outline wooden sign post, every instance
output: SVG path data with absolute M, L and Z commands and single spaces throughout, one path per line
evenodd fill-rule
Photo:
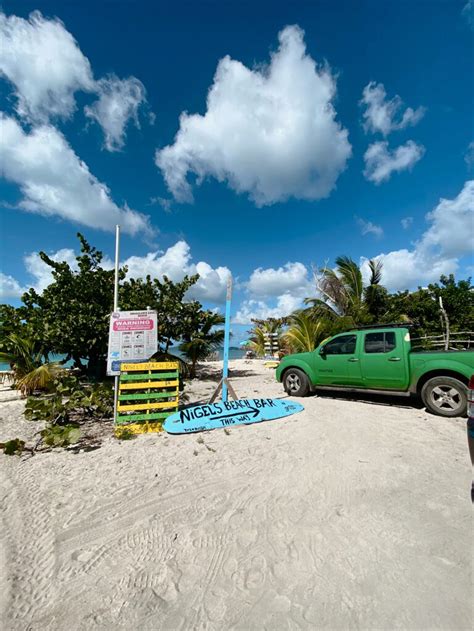
M 232 286 L 232 276 L 229 275 L 227 283 L 226 305 L 225 316 L 224 346 L 223 351 L 223 375 L 215 391 L 208 402 L 210 403 L 214 402 L 222 388 L 222 401 L 227 403 L 228 397 L 228 393 L 230 393 L 233 399 L 237 401 L 237 396 L 228 379 L 228 364 L 229 358 L 230 336 L 231 304 Z

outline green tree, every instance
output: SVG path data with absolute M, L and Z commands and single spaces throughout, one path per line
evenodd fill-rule
M 75 366 L 92 377 L 97 378 L 104 376 L 108 337 L 109 316 L 113 306 L 114 271 L 104 269 L 101 265 L 103 254 L 91 246 L 82 235 L 78 233 L 82 253 L 76 257 L 78 270 L 74 270 L 67 262 L 55 262 L 44 252 L 40 252 L 40 257 L 52 270 L 53 282 L 40 294 L 33 288 L 21 297 L 24 304 L 22 315 L 32 329 L 46 351 L 67 355 L 64 361 L 73 360 Z M 126 270 L 121 269 L 119 279 L 124 280 Z
M 408 322 L 414 325 L 416 335 L 430 335 L 442 333 L 444 328 L 440 315 L 439 298 L 442 298 L 444 308 L 448 315 L 451 331 L 472 331 L 474 327 L 474 293 L 470 278 L 456 282 L 454 276 L 441 276 L 439 283 L 432 283 L 426 288 L 419 287 L 415 292 L 404 291 L 388 296 L 389 308 L 386 317 L 386 321 L 401 322 Z
M 165 276 L 161 280 L 148 276 L 144 279 L 133 279 L 123 282 L 120 287 L 119 298 L 120 307 L 124 310 L 136 310 L 143 309 L 148 306 L 152 309 L 157 311 L 158 339 L 159 348 L 161 352 L 167 353 L 173 341 L 179 340 L 192 332 L 196 314 L 202 311 L 202 305 L 196 301 L 185 301 L 185 294 L 197 281 L 200 275 L 185 276 L 183 280 L 178 282 L 173 282 Z
M 40 342 L 46 353 L 57 353 L 66 355 L 64 362 L 73 359 L 74 365 L 90 377 L 97 378 L 104 376 L 108 339 L 109 316 L 113 307 L 114 271 L 102 267 L 103 254 L 90 245 L 82 235 L 78 234 L 81 245 L 81 253 L 77 258 L 77 269 L 72 268 L 68 263 L 54 261 L 43 251 L 39 256 L 52 270 L 53 282 L 40 294 L 31 288 L 22 298 L 24 305 L 19 311 L 19 316 L 28 323 L 28 330 L 34 332 L 34 337 Z M 186 277 L 177 284 L 165 277 L 161 280 L 150 278 L 125 280 L 127 269 L 119 269 L 119 305 L 122 310 L 142 310 L 148 306 L 158 313 L 158 336 L 160 352 L 167 352 L 172 342 L 183 339 L 191 340 L 203 306 L 197 301 L 186 302 L 185 295 L 190 287 L 197 282 L 199 275 Z M 14 315 L 8 313 L 10 321 Z
M 203 360 L 212 352 L 218 349 L 224 341 L 224 330 L 215 328 L 223 324 L 226 321 L 222 315 L 207 311 L 200 310 L 194 314 L 193 323 L 189 322 L 189 330 L 184 333 L 184 339 L 179 348 L 190 362 L 190 375 L 193 379 L 196 375 L 196 370 L 197 362 Z

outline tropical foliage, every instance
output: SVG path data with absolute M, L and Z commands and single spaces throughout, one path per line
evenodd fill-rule
M 24 338 L 14 333 L 10 333 L 2 339 L 2 349 L 0 352 L 0 362 L 9 363 L 13 372 L 14 382 L 14 386 L 25 396 L 30 394 L 37 390 L 47 390 L 51 385 L 59 369 L 58 364 L 45 361 L 45 356 L 42 350 L 36 342 L 30 338 Z
M 305 303 L 311 306 L 313 316 L 326 317 L 332 320 L 344 318 L 347 325 L 354 325 L 364 323 L 382 316 L 386 305 L 384 301 L 387 294 L 386 290 L 381 286 L 382 272 L 382 265 L 380 261 L 370 260 L 368 264 L 371 275 L 368 285 L 364 287 L 362 270 L 352 259 L 346 256 L 338 256 L 336 260 L 336 269 L 323 268 L 315 273 L 316 288 L 321 297 L 306 299 Z
M 442 276 L 439 283 L 434 283 L 413 292 L 406 291 L 390 294 L 383 285 L 383 268 L 380 261 L 372 260 L 367 263 L 370 273 L 369 282 L 364 286 L 362 270 L 352 259 L 343 256 L 336 258 L 336 270 L 325 268 L 315 273 L 316 287 L 320 296 L 305 299 L 306 308 L 279 322 L 279 326 L 274 328 L 275 320 L 259 321 L 250 332 L 253 347 L 258 355 L 264 355 L 264 332 L 278 330 L 280 347 L 285 354 L 315 349 L 324 338 L 360 325 L 392 323 L 406 323 L 413 326 L 413 336 L 435 335 L 444 332 L 444 326 L 440 316 L 440 297 L 448 316 L 451 332 L 462 331 L 472 331 L 474 327 L 474 291 L 469 279 L 456 282 L 454 276 Z
M 195 314 L 193 325 L 190 334 L 185 333 L 184 340 L 180 345 L 180 349 L 190 362 L 190 374 L 191 378 L 195 378 L 197 362 L 203 360 L 211 353 L 216 350 L 222 345 L 224 338 L 224 330 L 221 328 L 216 328 L 224 323 L 224 318 L 219 314 L 201 311 Z
M 294 313 L 291 318 L 289 327 L 282 336 L 284 341 L 286 341 L 293 352 L 301 352 L 312 351 L 328 336 L 330 328 L 330 323 L 327 319 L 321 318 L 317 319 L 309 313 L 303 311 Z

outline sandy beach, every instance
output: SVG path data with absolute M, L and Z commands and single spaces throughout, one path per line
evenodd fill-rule
M 409 405 L 405 399 L 354 401 L 347 397 L 314 396 L 299 400 L 306 407 L 302 414 L 256 425 L 183 436 L 149 435 L 121 443 L 108 435 L 98 450 L 76 453 L 63 450 L 19 458 L 0 455 L 0 568 L 0 607 L 3 630 L 125 629 L 129 630 L 246 629 L 471 629 L 473 621 L 470 602 L 472 588 L 470 474 L 464 419 L 441 419 Z M 258 361 L 231 361 L 231 380 L 240 397 L 286 397 L 273 372 Z M 23 402 L 13 390 L 1 389 L 0 441 L 18 436 L 33 442 L 38 426 L 22 420 Z M 187 402 L 205 401 L 216 386 L 219 364 L 207 364 L 206 377 L 186 387 Z

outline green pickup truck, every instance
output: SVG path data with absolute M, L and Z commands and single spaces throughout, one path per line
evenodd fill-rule
M 370 329 L 354 330 L 339 334 L 324 341 L 315 351 L 290 355 L 283 358 L 276 371 L 277 380 L 282 382 L 287 393 L 294 396 L 305 396 L 316 389 L 400 395 L 419 395 L 428 410 L 437 415 L 452 417 L 465 415 L 467 407 L 467 386 L 470 378 L 474 373 L 474 352 L 469 350 L 453 351 L 415 351 L 411 350 L 410 331 L 404 327 L 376 327 Z

